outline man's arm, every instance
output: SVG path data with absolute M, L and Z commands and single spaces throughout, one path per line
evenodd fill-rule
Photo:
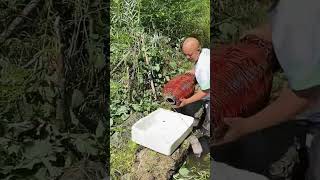
M 224 121 L 229 127 L 228 131 L 226 132 L 225 136 L 215 142 L 214 145 L 218 145 L 228 143 L 237 139 L 245 135 L 276 125 L 289 120 L 293 120 L 296 115 L 306 109 L 316 98 L 311 96 L 315 94 L 315 89 L 304 90 L 306 92 L 295 92 L 285 86 L 282 91 L 278 99 L 258 113 L 250 117 L 246 118 L 225 118 Z
M 249 132 L 253 132 L 259 130 L 273 126 L 294 118 L 292 118 L 301 112 L 306 109 L 311 102 L 311 97 L 305 96 L 301 96 L 300 97 L 299 92 L 293 92 L 289 87 L 285 86 L 282 91 L 278 99 L 264 109 L 258 113 L 248 118 L 246 124 L 247 122 Z
M 189 104 L 200 100 L 205 97 L 209 94 L 209 90 L 203 90 L 199 89 L 194 95 L 187 99 L 181 99 L 181 103 L 179 107 L 186 106 L 184 105 Z

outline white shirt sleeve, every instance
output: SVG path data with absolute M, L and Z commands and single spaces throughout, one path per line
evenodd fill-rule
M 195 68 L 195 73 L 196 79 L 201 89 L 202 90 L 206 90 L 210 89 L 210 50 L 206 48 L 202 49 L 202 50 L 196 65 Z

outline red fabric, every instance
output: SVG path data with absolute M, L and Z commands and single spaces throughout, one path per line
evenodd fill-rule
M 166 100 L 172 99 L 171 100 L 175 101 L 170 104 L 176 105 L 180 105 L 180 103 L 181 103 L 179 99 L 183 98 L 187 98 L 191 96 L 194 92 L 195 82 L 195 76 L 191 74 L 181 74 L 183 75 L 179 75 L 173 78 L 168 82 L 164 85 L 163 91 L 163 95 Z
M 226 129 L 226 127 L 223 122 L 223 117 L 245 117 L 253 115 L 263 108 L 267 103 L 271 92 L 273 72 L 272 73 L 273 62 L 272 43 L 265 42 L 254 36 L 248 36 L 235 45 L 222 45 L 218 47 L 214 47 L 211 51 L 211 77 L 212 81 L 211 96 L 211 109 L 213 112 L 213 116 L 212 127 L 215 129 L 212 134 L 213 138 L 221 137 Z

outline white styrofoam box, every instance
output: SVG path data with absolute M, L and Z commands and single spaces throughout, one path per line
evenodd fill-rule
M 138 121 L 132 126 L 131 137 L 133 141 L 141 145 L 163 154 L 167 155 L 171 155 L 175 150 L 183 141 L 190 133 L 192 130 L 192 126 L 194 119 L 193 117 L 184 115 L 183 114 L 160 108 L 155 111 L 151 113 L 147 116 L 143 118 Z

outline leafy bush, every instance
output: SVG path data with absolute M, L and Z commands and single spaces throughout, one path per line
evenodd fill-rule
M 34 10 L 11 32 L 10 36 L 6 37 L 0 45 L 0 179 L 58 179 L 70 168 L 75 166 L 82 161 L 93 161 L 106 163 L 108 156 L 105 150 L 106 118 L 107 114 L 106 107 L 106 92 L 103 88 L 107 74 L 104 56 L 102 51 L 106 19 L 107 5 L 100 0 L 93 2 L 82 0 L 74 1 L 70 0 L 60 1 L 47 0 L 49 1 L 33 1 L 36 5 Z M 5 0 L 0 2 L 0 33 L 5 32 L 10 24 L 27 5 L 31 1 L 22 0 L 11 1 Z
M 111 127 L 114 127 L 126 120 L 132 112 L 143 112 L 147 113 L 157 108 L 162 103 L 161 95 L 162 85 L 173 76 L 185 72 L 192 64 L 188 62 L 180 51 L 180 45 L 182 38 L 191 33 L 196 33 L 203 37 L 204 44 L 209 44 L 209 24 L 205 21 L 210 19 L 209 14 L 209 1 L 203 1 L 202 5 L 192 6 L 196 4 L 201 4 L 198 0 L 177 2 L 178 1 L 159 1 L 161 2 L 139 0 L 131 1 L 126 0 L 122 1 L 111 1 L 111 69 L 112 77 L 110 82 L 111 86 Z M 201 19 L 193 17 L 201 14 L 205 19 Z M 150 83 L 154 84 L 155 89 L 153 91 Z M 207 11 L 199 11 L 200 7 Z
M 211 11 L 212 15 L 211 28 L 211 37 L 212 43 L 221 42 L 226 42 L 237 41 L 243 32 L 254 27 L 265 20 L 266 20 L 266 13 L 271 2 L 267 0 L 266 1 L 246 0 L 233 0 L 235 1 L 227 0 L 228 1 L 213 0 L 211 2 L 213 7 L 213 11 Z
M 178 1 L 172 0 L 159 1 L 153 0 L 142 0 L 141 13 L 142 14 L 141 18 L 142 26 L 147 28 L 156 30 L 171 38 L 175 43 L 180 39 L 189 35 L 197 35 L 201 39 L 204 46 L 209 48 L 210 40 L 210 31 L 209 27 L 210 19 L 210 1 L 204 0 L 182 0 Z
M 208 48 L 210 40 L 209 37 L 210 32 L 209 25 L 210 16 L 209 1 L 207 0 L 176 1 L 170 0 L 161 1 L 133 0 L 111 0 L 111 26 L 110 30 L 111 48 L 110 64 L 111 66 L 111 77 L 110 81 L 111 99 L 110 109 L 111 121 L 111 135 L 117 131 L 121 131 L 124 129 L 119 128 L 131 115 L 138 112 L 146 114 L 160 107 L 168 106 L 163 100 L 161 93 L 163 85 L 173 76 L 183 73 L 191 68 L 192 65 L 183 55 L 180 50 L 180 44 L 183 38 L 191 34 L 195 34 L 200 37 L 204 46 Z M 122 176 L 130 171 L 129 167 L 132 165 L 136 147 L 128 146 L 119 150 L 112 146 L 111 157 L 111 177 L 117 177 Z M 197 18 L 199 16 L 204 18 Z

